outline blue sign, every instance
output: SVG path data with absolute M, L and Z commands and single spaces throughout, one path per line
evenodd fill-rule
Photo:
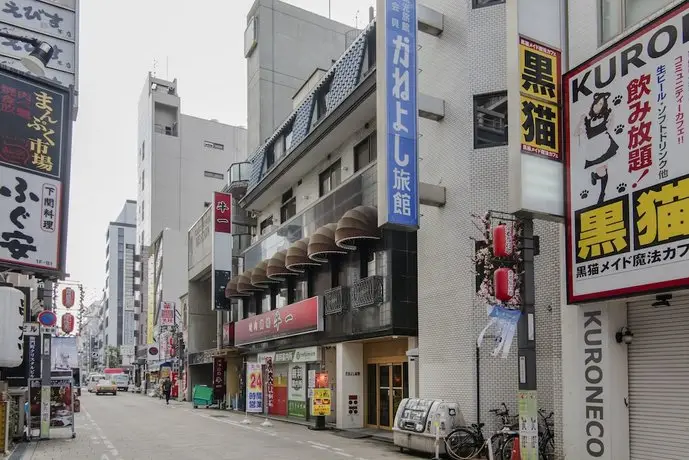
M 419 214 L 417 132 L 418 111 L 417 106 L 417 33 L 416 0 L 385 0 L 385 39 L 386 53 L 385 57 L 386 81 L 386 166 L 387 224 L 397 227 L 419 228 Z
M 37 321 L 42 325 L 47 327 L 51 327 L 55 325 L 57 321 L 57 317 L 55 313 L 51 311 L 46 311 L 39 313 L 37 317 Z

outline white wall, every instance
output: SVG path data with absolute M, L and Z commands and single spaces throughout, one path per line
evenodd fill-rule
M 341 429 L 356 428 L 363 428 L 364 424 L 364 372 L 363 343 L 338 343 L 336 346 L 336 371 L 338 378 L 336 389 L 336 402 L 337 406 L 336 415 L 336 426 Z M 358 396 L 359 406 L 358 414 L 349 414 L 348 405 L 350 395 L 354 395 Z

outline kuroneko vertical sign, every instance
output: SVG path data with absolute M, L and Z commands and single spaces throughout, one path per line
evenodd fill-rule
M 559 105 L 560 101 L 560 52 L 520 36 L 519 41 L 520 102 L 521 108 L 521 151 L 555 160 L 561 160 L 560 139 Z
M 378 142 L 380 154 L 378 160 L 378 224 L 405 230 L 416 230 L 419 224 L 418 165 L 417 142 L 417 37 L 416 0 L 377 0 L 378 11 L 382 13 L 377 32 L 377 54 L 384 58 L 378 63 L 377 84 Z
M 213 225 L 212 254 L 212 284 L 213 300 L 212 304 L 213 310 L 228 310 L 230 306 L 229 301 L 225 295 L 225 288 L 232 275 L 232 224 L 231 220 L 232 216 L 232 195 L 226 193 L 214 192 L 213 205 Z
M 683 3 L 569 72 L 564 78 L 567 155 L 566 176 L 567 204 L 567 257 L 568 301 L 572 303 L 591 301 L 687 285 L 689 278 L 689 163 L 686 156 L 689 145 L 689 96 L 687 85 L 689 72 L 689 3 Z
M 65 272 L 66 218 L 70 161 L 70 136 L 71 132 L 70 109 L 70 95 L 68 91 L 41 80 L 14 73 L 0 66 L 0 215 L 3 223 L 0 227 L 0 265 L 11 268 L 19 268 L 45 274 L 60 275 Z

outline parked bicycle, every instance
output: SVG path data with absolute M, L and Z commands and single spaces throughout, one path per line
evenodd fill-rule
M 554 459 L 554 453 L 555 449 L 554 442 L 554 433 L 553 429 L 554 423 L 553 417 L 555 412 L 550 412 L 547 416 L 545 411 L 539 408 L 538 413 L 540 420 L 538 428 L 539 444 L 538 450 L 539 452 L 539 460 L 550 460 Z M 510 459 L 514 437 L 507 438 L 502 446 L 501 457 L 504 460 Z M 517 425 L 517 431 L 519 428 Z
M 489 440 L 484 437 L 483 430 L 486 423 L 472 424 L 468 427 L 459 427 L 453 430 L 446 436 L 445 440 L 446 452 L 452 458 L 458 460 L 467 460 L 476 458 L 482 455 L 488 455 L 488 445 L 490 444 L 494 460 L 508 460 L 511 456 L 503 457 L 503 447 L 509 440 L 518 435 L 518 425 L 514 417 L 510 416 L 509 411 L 505 403 L 502 403 L 502 409 L 494 409 L 489 411 L 500 418 L 502 428 L 490 436 Z

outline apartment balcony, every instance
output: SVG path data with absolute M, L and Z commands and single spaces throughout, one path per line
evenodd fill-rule
M 248 188 L 251 174 L 251 163 L 247 162 L 233 163 L 228 170 L 228 182 L 226 188 L 225 187 L 226 192 L 232 194 L 235 199 L 239 201 L 245 195 Z

